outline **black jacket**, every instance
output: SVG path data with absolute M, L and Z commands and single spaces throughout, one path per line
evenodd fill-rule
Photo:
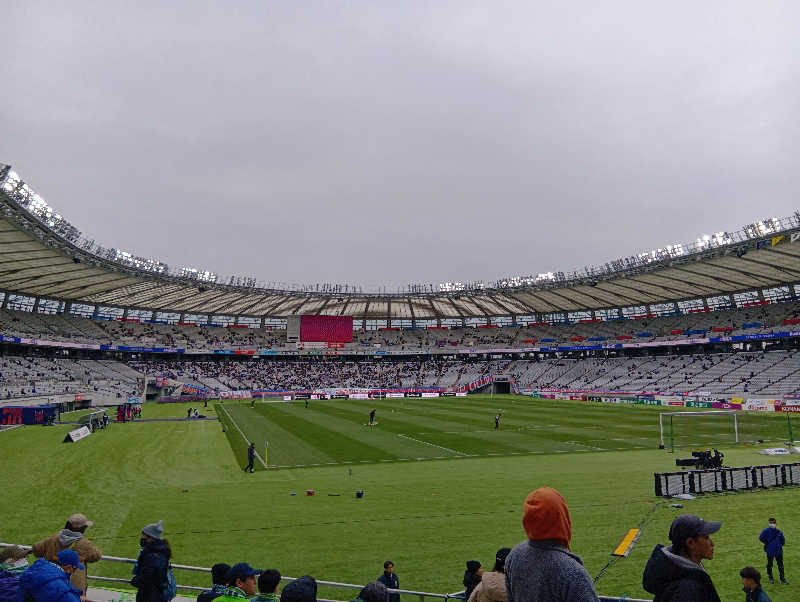
M 153 540 L 148 542 L 141 551 L 137 560 L 136 571 L 131 583 L 137 590 L 136 602 L 164 602 L 163 591 L 167 578 L 167 572 L 169 568 L 169 558 L 166 550 L 166 546 L 163 540 Z
M 384 584 L 387 588 L 392 589 L 399 589 L 399 579 L 395 573 L 389 573 L 385 572 L 376 580 L 379 582 Z M 400 602 L 400 594 L 388 594 L 387 597 L 388 602 Z
M 665 547 L 659 544 L 654 550 L 645 568 L 642 581 L 644 589 L 654 595 L 654 602 L 721 602 L 710 577 L 702 567 L 683 557 L 672 554 L 670 547 Z

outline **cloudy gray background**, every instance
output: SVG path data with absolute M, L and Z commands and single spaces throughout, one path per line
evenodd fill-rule
M 8 163 L 75 225 L 104 244 L 179 264 L 285 282 L 354 282 L 367 286 L 483 279 L 577 268 L 766 218 L 791 214 L 798 206 L 800 139 L 800 5 L 794 2 L 451 2 L 372 1 L 358 2 L 25 2 L 2 4 L 0 127 L 0 161 Z

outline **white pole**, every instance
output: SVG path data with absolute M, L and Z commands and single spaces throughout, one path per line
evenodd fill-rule
M 737 443 L 739 442 L 738 423 L 738 416 L 737 414 L 733 414 L 734 418 L 735 436 L 735 442 Z
M 660 435 L 660 439 L 662 448 L 666 447 L 665 446 L 664 437 L 664 430 L 663 419 L 664 413 L 660 413 L 659 415 Z

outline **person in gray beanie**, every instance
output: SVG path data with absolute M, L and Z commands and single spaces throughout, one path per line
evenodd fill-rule
M 147 525 L 142 530 L 140 541 L 141 549 L 134 570 L 134 576 L 130 583 L 137 588 L 136 602 L 163 602 L 165 586 L 168 581 L 168 572 L 170 564 L 171 552 L 168 541 L 163 538 L 163 523 L 160 519 L 157 523 Z

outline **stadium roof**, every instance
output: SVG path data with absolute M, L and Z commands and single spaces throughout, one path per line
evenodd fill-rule
M 489 284 L 447 283 L 439 291 L 363 292 L 338 288 L 320 291 L 307 287 L 291 290 L 261 285 L 253 278 L 232 278 L 227 284 L 210 272 L 185 268 L 174 270 L 161 262 L 102 247 L 89 240 L 53 210 L 8 167 L 0 163 L 0 290 L 8 293 L 96 305 L 197 314 L 279 318 L 307 314 L 346 315 L 370 319 L 430 319 L 530 315 L 650 305 L 723 295 L 798 283 L 800 275 L 800 214 L 751 224 L 736 233 L 722 232 L 687 245 L 676 245 L 570 273 L 543 274 L 535 277 L 505 279 Z

